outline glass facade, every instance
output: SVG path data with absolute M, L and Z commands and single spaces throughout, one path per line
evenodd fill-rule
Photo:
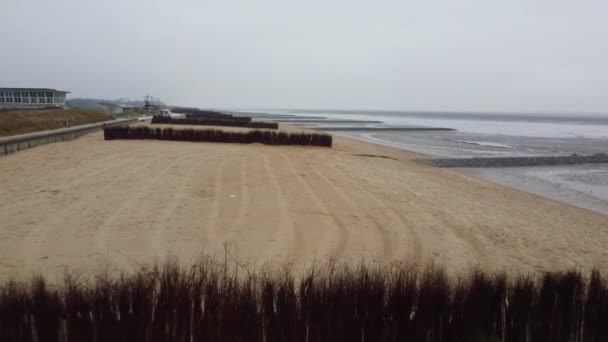
M 66 98 L 66 93 L 62 92 L 48 91 L 17 90 L 10 89 L 0 90 L 0 104 L 40 104 L 63 105 Z

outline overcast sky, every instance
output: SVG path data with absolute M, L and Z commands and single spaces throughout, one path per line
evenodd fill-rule
M 329 0 L 271 1 L 131 0 L 0 0 L 0 86 L 43 87 L 61 88 L 72 92 L 71 97 L 137 98 L 150 93 L 171 104 L 221 108 L 313 108 L 506 111 L 608 112 L 608 1 L 565 0 L 442 0 L 333 1 Z

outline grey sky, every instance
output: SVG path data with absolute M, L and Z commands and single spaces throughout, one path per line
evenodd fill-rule
M 257 108 L 346 108 L 518 111 L 608 112 L 608 1 L 517 0 L 501 1 L 444 0 L 356 1 L 307 0 L 299 1 L 102 0 L 0 0 L 0 31 L 3 37 L 0 47 L 0 86 L 53 87 L 73 91 L 72 97 L 135 98 L 149 92 L 172 104 L 212 107 Z

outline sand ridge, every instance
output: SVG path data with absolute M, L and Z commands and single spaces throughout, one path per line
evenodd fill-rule
M 490 183 L 450 170 L 432 168 L 415 161 L 420 155 L 406 151 L 335 136 L 334 148 L 324 148 L 155 141 L 104 141 L 100 131 L 69 142 L 45 145 L 0 158 L 0 279 L 28 276 L 38 272 L 51 277 L 61 277 L 64 271 L 101 272 L 108 270 L 128 270 L 171 256 L 188 263 L 204 253 L 222 259 L 227 253 L 241 264 L 257 267 L 267 262 L 290 263 L 302 267 L 331 259 L 354 262 L 386 263 L 396 261 L 442 264 L 455 271 L 477 266 L 492 270 L 522 271 L 605 268 L 608 260 L 608 217 Z

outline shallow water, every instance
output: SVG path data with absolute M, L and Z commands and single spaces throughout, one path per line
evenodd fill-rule
M 554 166 L 494 168 L 467 169 L 466 172 L 497 183 L 513 187 L 528 192 L 608 215 L 608 164 L 591 164 L 589 165 L 563 166 Z
M 538 156 L 608 153 L 608 114 L 573 114 L 569 115 L 543 114 L 467 113 L 346 111 L 280 111 L 275 113 L 295 114 L 299 116 L 323 116 L 331 119 L 360 120 L 380 120 L 382 124 L 360 124 L 361 127 L 422 126 L 454 128 L 458 131 L 396 132 L 340 132 L 339 134 L 391 146 L 447 158 Z M 608 215 L 608 164 L 498 168 L 486 168 L 465 171 L 490 181 L 602 213 Z M 323 126 L 323 122 L 316 122 L 317 126 Z

